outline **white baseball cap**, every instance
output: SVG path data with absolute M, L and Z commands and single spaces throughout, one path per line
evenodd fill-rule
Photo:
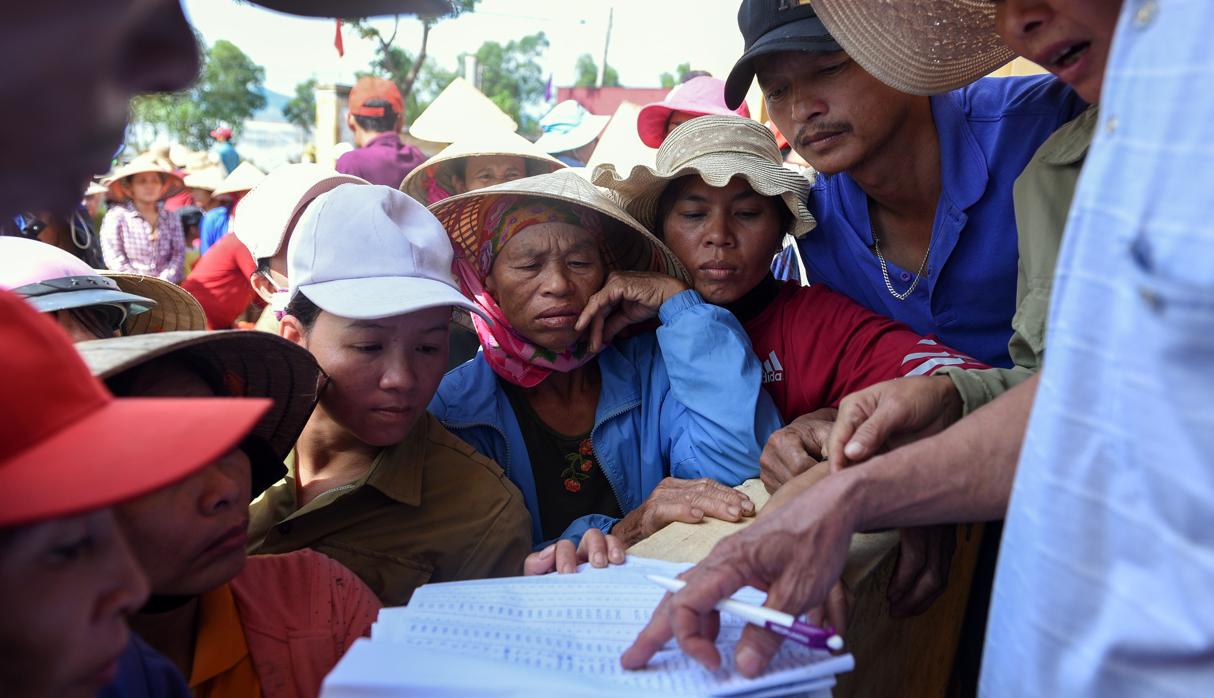
M 400 315 L 440 306 L 463 308 L 483 315 L 482 311 L 460 293 L 452 274 L 453 249 L 443 226 L 423 205 L 398 190 L 387 186 L 343 184 L 317 197 L 304 211 L 288 244 L 288 273 L 291 297 L 300 291 L 321 309 L 344 318 L 370 320 Z

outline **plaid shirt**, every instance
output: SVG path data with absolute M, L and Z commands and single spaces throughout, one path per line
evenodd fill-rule
M 103 220 L 100 235 L 104 260 L 109 270 L 153 276 L 176 283 L 183 278 L 184 239 L 179 217 L 176 212 L 165 211 L 162 203 L 158 205 L 158 220 L 155 230 L 135 208 L 132 202 L 110 207 Z

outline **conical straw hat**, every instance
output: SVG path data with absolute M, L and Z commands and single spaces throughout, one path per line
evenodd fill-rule
M 175 331 L 206 329 L 205 313 L 198 301 L 188 292 L 179 286 L 159 278 L 132 273 L 98 270 L 101 275 L 114 280 L 122 291 L 155 301 L 155 306 L 146 312 L 130 316 L 124 321 L 123 330 L 126 335 L 137 335 Z
M 158 199 L 162 200 L 180 191 L 183 186 L 182 178 L 170 169 L 152 153 L 145 153 L 140 155 L 127 164 L 119 167 L 106 177 L 101 180 L 101 184 L 108 188 L 110 199 L 117 202 L 124 202 L 128 200 L 129 196 L 123 185 L 124 180 L 137 174 L 146 173 L 156 173 L 164 176 L 164 185 Z
M 196 188 L 214 192 L 213 191 L 219 187 L 225 178 L 225 174 L 220 166 L 209 166 L 191 172 L 187 172 L 184 178 L 184 186 L 192 189 Z
M 475 267 L 487 235 L 479 226 L 485 210 L 503 197 L 556 201 L 582 207 L 601 214 L 605 220 L 605 251 L 609 268 L 616 270 L 651 271 L 667 274 L 688 283 L 690 278 L 683 265 L 665 245 L 603 192 L 571 168 L 508 182 L 450 197 L 431 206 L 430 210 L 443 225 L 451 239 L 456 255 L 470 260 Z
M 425 205 L 436 202 L 430 199 L 431 186 L 437 186 L 449 195 L 454 193 L 452 178 L 457 172 L 463 161 L 470 157 L 487 156 L 519 156 L 527 162 L 527 177 L 550 172 L 566 167 L 563 163 L 537 147 L 533 143 L 511 131 L 492 129 L 473 133 L 451 144 L 410 172 L 401 183 L 399 189 Z
M 419 139 L 441 143 L 453 143 L 470 134 L 494 129 L 515 132 L 518 127 L 517 123 L 486 96 L 461 77 L 456 77 L 409 126 L 409 133 Z
M 220 183 L 213 191 L 213 195 L 217 196 L 250 190 L 266 177 L 266 173 L 261 170 L 248 161 L 244 161 L 224 179 Z

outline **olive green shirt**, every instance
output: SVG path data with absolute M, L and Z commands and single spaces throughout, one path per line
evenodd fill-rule
M 520 575 L 524 558 L 531 550 L 531 522 L 521 494 L 496 463 L 481 455 L 426 413 L 402 443 L 381 450 L 363 479 L 327 492 L 298 508 L 294 461 L 288 462 L 288 475 L 257 498 L 250 506 L 250 554 L 270 554 L 310 548 L 330 556 L 359 576 L 387 606 L 404 605 L 415 589 L 425 583 Z
M 1071 203 L 1080 173 L 1098 121 L 1097 107 L 1092 106 L 1059 129 L 1041 145 L 1015 183 L 1013 193 L 1018 235 L 1019 256 L 1016 311 L 1012 319 L 1013 333 L 1009 341 L 1009 353 L 1014 365 L 1011 369 L 997 368 L 974 370 L 946 368 L 938 372 L 949 375 L 963 400 L 965 414 L 969 413 L 1035 374 L 1041 367 L 1044 359 L 1046 325 L 1055 266 Z

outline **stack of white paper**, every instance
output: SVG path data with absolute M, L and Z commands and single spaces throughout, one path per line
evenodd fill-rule
M 673 642 L 656 655 L 646 670 L 626 671 L 619 666 L 619 656 L 648 621 L 664 592 L 643 577 L 647 574 L 674 576 L 689 566 L 631 557 L 625 565 L 567 575 L 498 579 L 426 585 L 416 591 L 407 607 L 384 609 L 374 625 L 371 640 L 358 641 L 325 681 L 322 698 L 412 695 L 541 695 L 770 696 L 826 691 L 834 684 L 834 674 L 852 670 L 851 655 L 836 656 L 786 643 L 763 676 L 747 680 L 734 671 L 733 656 L 744 622 L 722 613 L 718 645 L 725 666 L 711 673 L 683 654 Z M 761 603 L 765 595 L 753 589 L 744 589 L 733 598 L 751 603 Z

